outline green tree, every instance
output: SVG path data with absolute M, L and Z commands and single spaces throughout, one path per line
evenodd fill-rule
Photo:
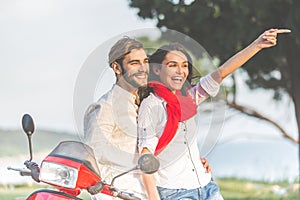
M 287 28 L 292 30 L 292 33 L 278 36 L 281 41 L 275 48 L 267 49 L 258 54 L 243 67 L 249 76 L 247 83 L 251 89 L 260 88 L 269 89 L 274 91 L 274 98 L 279 101 L 284 93 L 289 95 L 293 102 L 295 107 L 295 112 L 298 128 L 298 135 L 300 138 L 300 88 L 300 69 L 299 65 L 300 59 L 300 0 L 243 0 L 243 1 L 231 0 L 129 0 L 130 7 L 138 9 L 138 16 L 144 19 L 153 19 L 157 21 L 157 27 L 162 30 L 165 28 L 172 29 L 187 34 L 205 47 L 209 54 L 220 59 L 221 64 L 227 60 L 235 51 L 239 51 L 247 45 L 264 30 L 271 28 Z M 229 101 L 228 105 L 248 115 L 260 118 L 274 125 L 282 132 L 283 136 L 292 141 L 299 144 L 299 140 L 294 138 L 275 122 L 256 111 L 237 104 L 234 99 Z M 235 94 L 235 89 L 230 90 Z

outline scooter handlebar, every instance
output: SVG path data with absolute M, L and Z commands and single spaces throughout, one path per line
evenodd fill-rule
M 8 170 L 12 170 L 17 171 L 19 172 L 21 176 L 31 176 L 36 182 L 40 182 L 39 177 L 39 168 L 38 164 L 37 164 L 34 162 L 29 161 L 25 161 L 24 165 L 28 168 L 27 169 L 21 168 L 19 168 L 7 167 Z
M 119 191 L 117 195 L 116 196 L 122 199 L 127 200 L 142 200 L 140 198 L 133 195 L 134 194 Z
M 94 185 L 87 188 L 87 190 L 90 194 L 94 195 L 99 193 L 101 192 L 108 195 L 115 197 L 118 197 L 125 200 L 141 200 L 140 198 L 135 196 L 134 194 L 126 192 L 121 191 L 114 187 L 101 181 L 99 181 Z

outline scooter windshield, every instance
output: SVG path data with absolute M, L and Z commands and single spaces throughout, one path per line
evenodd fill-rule
M 91 147 L 81 142 L 77 141 L 64 141 L 60 143 L 59 143 L 57 147 L 49 154 L 49 156 L 53 156 L 67 158 L 83 164 L 97 174 L 100 175 L 99 169 L 98 169 L 93 150 Z

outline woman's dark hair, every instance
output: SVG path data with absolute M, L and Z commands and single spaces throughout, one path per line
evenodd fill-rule
M 192 74 L 192 70 L 193 68 L 191 56 L 189 54 L 185 49 L 180 43 L 170 43 L 162 46 L 153 53 L 149 58 L 149 62 L 150 66 L 149 75 L 148 81 L 160 81 L 160 79 L 153 71 L 153 66 L 155 65 L 161 67 L 161 65 L 167 54 L 172 51 L 179 51 L 183 53 L 186 57 L 188 62 L 188 67 L 189 73 L 185 82 L 181 90 L 182 95 L 186 95 L 186 90 L 191 87 Z M 140 87 L 138 91 L 138 95 L 139 95 L 141 101 L 148 96 L 151 91 L 152 93 L 152 88 L 151 88 L 147 86 L 145 87 Z

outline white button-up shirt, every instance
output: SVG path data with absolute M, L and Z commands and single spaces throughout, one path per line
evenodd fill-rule
M 138 107 L 135 103 L 136 96 L 117 85 L 114 85 L 112 89 L 98 100 L 97 102 L 89 106 L 88 110 L 86 111 L 84 123 L 85 142 L 93 148 L 99 167 L 102 179 L 109 183 L 113 177 L 130 169 L 136 166 L 139 155 L 137 149 L 137 111 Z M 140 180 L 140 175 L 137 170 L 136 172 L 131 172 L 117 179 L 116 180 L 114 185 L 119 189 L 138 194 L 143 197 L 145 192 Z
M 209 183 L 211 179 L 211 174 L 206 172 L 206 170 L 201 162 L 197 142 L 197 137 L 196 124 L 194 118 L 188 120 L 183 122 L 179 122 L 179 127 L 173 139 L 167 146 L 158 156 L 161 166 L 156 175 L 157 186 L 173 189 L 191 189 L 203 187 Z M 164 130 L 167 119 L 166 105 L 166 101 L 152 93 L 147 98 L 142 101 L 139 111 L 138 124 L 138 147 L 140 152 L 144 148 L 148 148 L 153 154 L 159 139 Z M 216 95 L 219 89 L 219 84 L 214 81 L 210 75 L 205 77 L 194 87 L 190 91 L 198 104 L 204 100 L 210 95 Z

